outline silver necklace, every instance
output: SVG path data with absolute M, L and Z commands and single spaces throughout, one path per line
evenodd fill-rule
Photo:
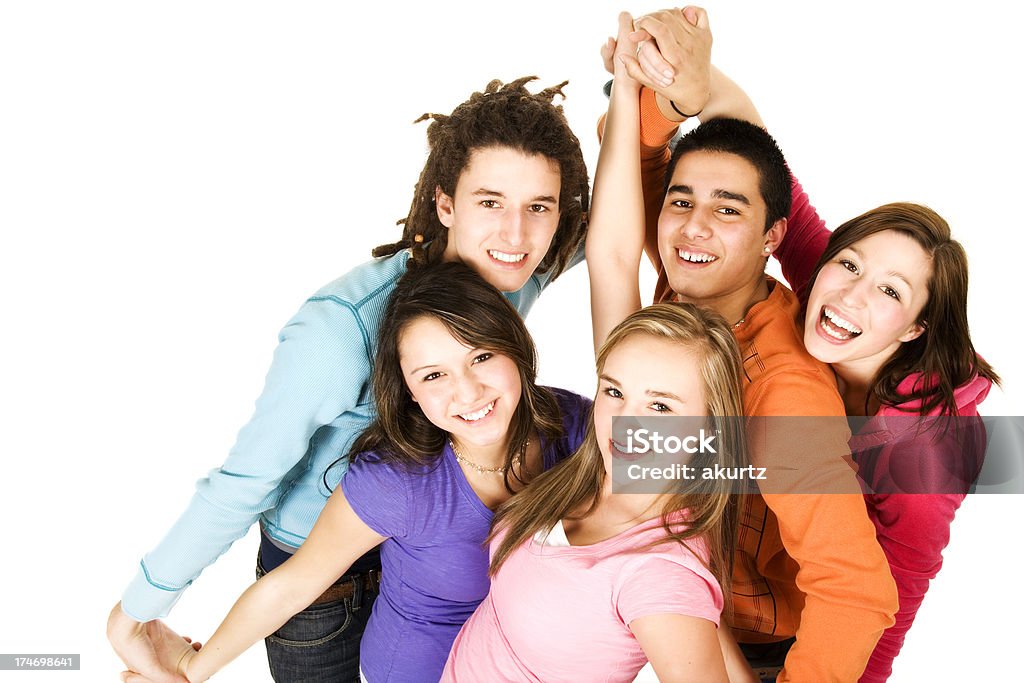
M 449 443 L 453 453 L 457 461 L 471 468 L 481 474 L 487 473 L 504 474 L 508 470 L 508 466 L 490 467 L 486 467 L 473 462 L 464 457 L 456 446 L 453 440 L 449 438 Z M 529 445 L 529 440 L 528 438 L 520 452 L 514 458 L 511 464 L 513 468 L 517 466 L 521 463 L 526 450 Z

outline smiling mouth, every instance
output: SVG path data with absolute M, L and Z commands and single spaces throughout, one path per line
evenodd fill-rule
M 491 258 L 502 263 L 509 264 L 517 264 L 523 261 L 526 257 L 528 253 L 510 253 L 491 249 L 486 251 Z
M 819 326 L 828 336 L 837 341 L 847 341 L 854 338 L 862 334 L 863 330 L 840 316 L 833 310 L 827 306 L 823 306 L 819 318 Z
M 467 422 L 475 422 L 482 419 L 492 412 L 496 401 L 492 401 L 476 411 L 470 413 L 458 414 L 458 417 Z
M 628 461 L 635 461 L 641 459 L 648 451 L 629 451 L 626 445 L 620 443 L 613 439 L 609 439 L 610 452 L 613 458 Z
M 677 253 L 680 260 L 690 263 L 699 264 L 704 264 L 711 263 L 718 260 L 718 257 L 708 253 L 685 250 L 686 249 L 678 249 Z

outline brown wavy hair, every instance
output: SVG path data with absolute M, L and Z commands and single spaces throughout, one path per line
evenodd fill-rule
M 579 141 L 570 129 L 561 106 L 552 104 L 556 95 L 564 97 L 563 88 L 569 81 L 532 93 L 524 86 L 536 76 L 526 76 L 506 84 L 493 79 L 482 92 L 475 92 L 449 115 L 424 113 L 416 122 L 431 120 L 427 133 L 429 154 L 416 186 L 408 215 L 398 223 L 404 225 L 401 241 L 376 247 L 372 253 L 374 257 L 391 255 L 404 248 L 411 247 L 418 234 L 429 244 L 427 259 L 433 263 L 440 260 L 447 244 L 448 232 L 438 218 L 435 203 L 435 191 L 439 186 L 445 194 L 454 197 L 458 179 L 476 150 L 494 147 L 507 147 L 529 155 L 540 155 L 557 163 L 560 171 L 559 222 L 552 244 L 538 268 L 540 272 L 550 272 L 552 281 L 563 271 L 585 235 L 590 190 L 588 176 Z
M 519 370 L 522 393 L 510 425 L 509 447 L 505 459 L 505 485 L 511 491 L 510 475 L 520 479 L 511 466 L 512 461 L 525 447 L 533 430 L 550 443 L 562 438 L 564 429 L 557 401 L 550 391 L 536 384 L 537 356 L 535 345 L 520 315 L 504 296 L 465 264 L 454 262 L 424 264 L 410 259 L 407 273 L 399 280 L 383 314 L 372 375 L 376 417 L 350 447 L 349 457 L 354 459 L 371 450 L 383 461 L 428 465 L 436 461 L 443 450 L 449 433 L 430 422 L 408 392 L 400 364 L 400 340 L 406 327 L 418 318 L 431 317 L 440 322 L 456 339 L 470 347 L 483 349 L 511 358 Z
M 931 272 L 927 282 L 928 298 L 916 322 L 925 329 L 916 339 L 903 343 L 879 370 L 867 394 L 865 410 L 871 395 L 882 405 L 895 407 L 912 400 L 921 401 L 919 413 L 923 415 L 939 409 L 943 414 L 955 416 L 958 412 L 954 396 L 955 389 L 976 376 L 982 376 L 997 384 L 1001 381 L 993 368 L 977 354 L 970 336 L 967 312 L 968 288 L 968 260 L 962 245 L 952 238 L 949 225 L 939 214 L 926 206 L 910 203 L 891 203 L 871 210 L 846 222 L 833 232 L 808 284 L 809 292 L 821 268 L 843 250 L 872 235 L 893 229 L 918 243 L 931 260 Z M 919 372 L 924 379 L 913 388 L 910 394 L 898 393 L 897 388 L 905 378 Z
M 597 354 L 597 371 L 601 373 L 609 356 L 623 341 L 639 334 L 669 341 L 696 355 L 702 375 L 707 412 L 713 430 L 720 430 L 720 448 L 715 461 L 726 467 L 745 467 L 748 463 L 747 443 L 742 420 L 742 367 L 738 345 L 729 325 L 717 313 L 689 304 L 666 303 L 653 305 L 632 314 L 612 330 Z M 560 519 L 583 519 L 596 508 L 606 475 L 604 464 L 591 418 L 584 441 L 570 458 L 536 478 L 533 483 L 501 506 L 496 513 L 489 541 L 504 532 L 504 537 L 492 557 L 489 574 L 494 575 L 513 551 L 540 531 L 550 530 Z M 729 595 L 737 529 L 737 499 L 728 480 L 699 478 L 680 484 L 681 489 L 665 498 L 662 510 L 662 523 L 666 536 L 657 543 L 676 542 L 685 545 L 689 539 L 704 537 L 710 550 L 709 568 L 721 584 L 725 595 Z M 686 509 L 688 513 L 683 526 L 668 522 L 673 513 Z

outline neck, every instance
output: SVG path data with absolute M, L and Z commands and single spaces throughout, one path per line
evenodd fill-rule
M 504 465 L 509 445 L 508 435 L 498 443 L 484 446 L 470 445 L 450 434 L 451 440 L 463 458 L 483 467 L 499 467 Z
M 767 277 L 761 272 L 757 277 L 742 286 L 727 293 L 718 296 L 697 298 L 689 297 L 684 294 L 677 294 L 677 299 L 682 302 L 691 303 L 713 310 L 724 318 L 730 325 L 735 326 L 744 321 L 747 314 L 754 305 L 768 298 L 770 291 Z
M 882 365 L 889 355 L 880 360 L 877 356 L 869 358 L 846 362 L 835 363 L 832 366 L 839 380 L 839 387 L 848 415 L 855 415 L 874 414 L 878 408 L 876 401 L 872 397 L 865 409 L 865 401 Z
M 598 508 L 603 516 L 611 522 L 619 524 L 624 528 L 628 528 L 659 516 L 662 508 L 661 503 L 665 495 L 660 493 L 640 493 L 624 492 L 612 493 L 612 477 L 607 475 L 599 497 Z

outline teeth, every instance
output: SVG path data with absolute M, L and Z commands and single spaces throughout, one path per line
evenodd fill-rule
M 680 249 L 678 252 L 679 258 L 689 262 L 700 263 L 709 263 L 715 261 L 718 257 L 709 254 L 692 252 Z
M 833 311 L 829 307 L 824 307 L 824 314 L 832 324 L 848 331 L 855 335 L 858 335 L 862 333 L 861 329 L 852 323 L 840 317 Z
M 511 254 L 495 250 L 488 250 L 489 255 L 496 260 L 508 263 L 517 263 L 521 261 L 526 257 L 526 253 Z
M 467 421 L 476 421 L 482 418 L 491 412 L 494 406 L 494 402 L 493 401 L 488 404 L 478 411 L 471 413 L 463 414 L 459 414 L 459 417 Z

